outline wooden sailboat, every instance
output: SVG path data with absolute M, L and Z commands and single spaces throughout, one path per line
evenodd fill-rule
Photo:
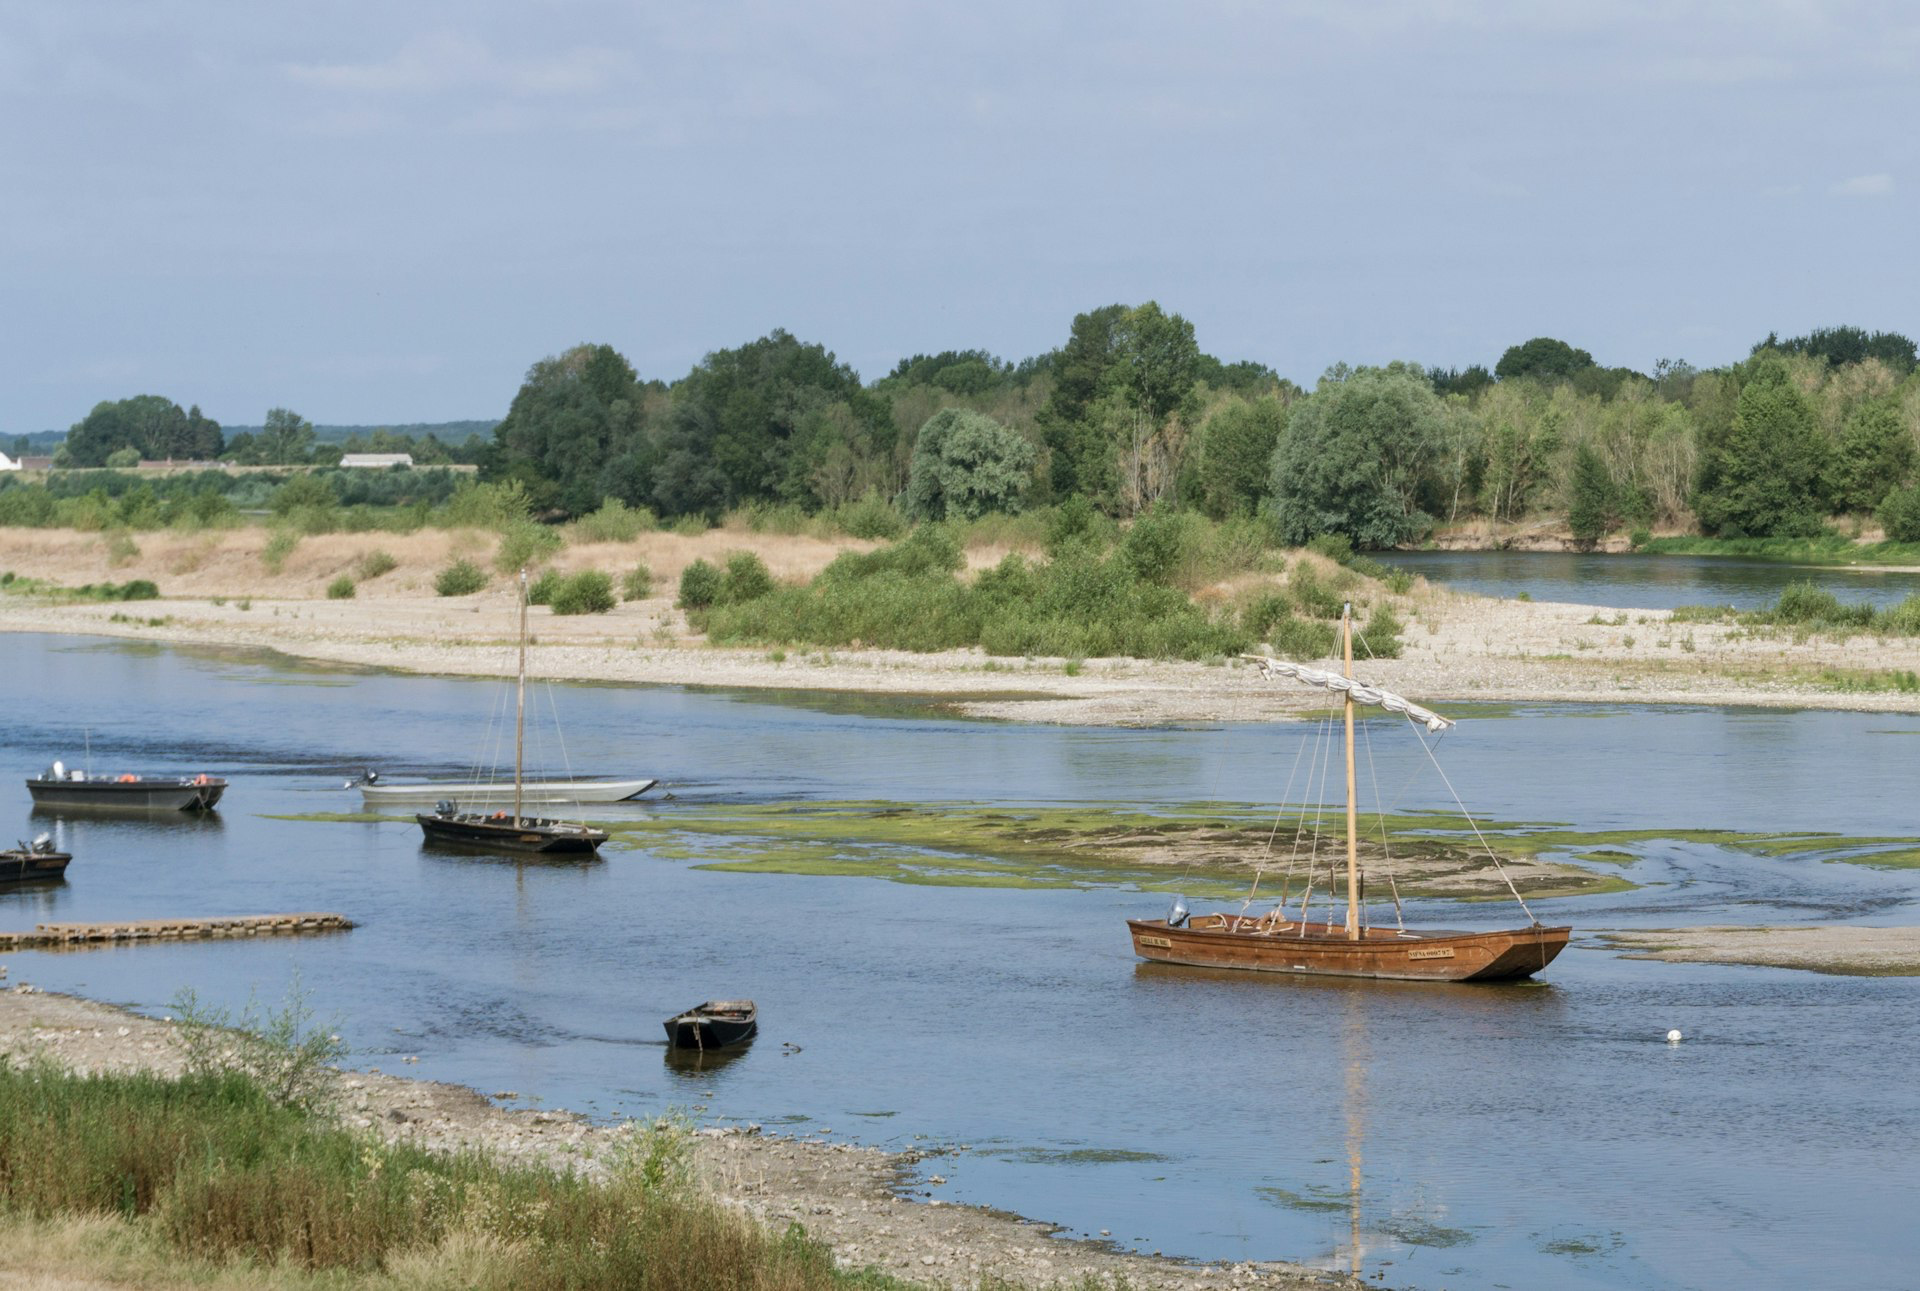
M 1307 921 L 1304 897 L 1298 917 L 1290 917 L 1284 897 L 1279 907 L 1260 915 L 1224 913 L 1189 917 L 1180 901 L 1164 920 L 1128 920 L 1135 953 L 1145 959 L 1176 964 L 1287 973 L 1440 981 L 1481 982 L 1524 979 L 1544 969 L 1569 942 L 1570 926 L 1545 927 L 1535 920 L 1525 927 L 1483 932 L 1456 930 L 1363 927 L 1361 913 L 1354 737 L 1355 700 L 1383 706 L 1437 732 L 1454 724 L 1400 696 L 1353 680 L 1351 605 L 1342 617 L 1343 672 L 1338 676 L 1298 665 L 1259 659 L 1266 671 L 1341 693 L 1344 707 L 1346 791 L 1347 901 L 1344 924 Z
M 514 790 L 512 812 L 460 812 L 457 800 L 441 800 L 433 812 L 415 815 L 427 841 L 477 847 L 492 851 L 539 853 L 592 853 L 609 838 L 606 833 L 581 823 L 526 816 L 523 811 L 525 698 L 527 663 L 527 582 L 524 568 L 519 577 L 519 642 L 517 675 Z

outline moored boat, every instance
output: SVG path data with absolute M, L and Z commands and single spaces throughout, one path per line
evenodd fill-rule
M 197 812 L 213 810 L 229 785 L 224 778 L 202 774 L 195 775 L 126 773 L 98 776 L 56 762 L 39 776 L 27 778 L 26 784 L 35 806 L 88 809 Z
M 1455 723 L 1401 696 L 1354 680 L 1352 669 L 1352 623 L 1350 605 L 1342 618 L 1343 672 L 1339 674 L 1255 656 L 1266 675 L 1286 677 L 1342 695 L 1344 712 L 1346 787 L 1346 907 L 1344 923 L 1308 920 L 1312 870 L 1296 911 L 1290 913 L 1285 891 L 1276 907 L 1263 914 L 1226 913 L 1191 916 L 1180 899 L 1164 919 L 1127 921 L 1135 953 L 1146 960 L 1189 966 L 1337 976 L 1463 982 L 1507 981 L 1528 978 L 1547 967 L 1570 940 L 1571 927 L 1541 925 L 1509 879 L 1508 888 L 1530 920 L 1528 926 L 1487 931 L 1369 927 L 1363 915 L 1358 847 L 1354 713 L 1357 701 L 1404 715 L 1422 734 L 1443 732 Z M 1488 848 L 1487 857 L 1497 869 L 1500 859 Z
M 721 1000 L 702 1003 L 669 1019 L 663 1024 L 671 1046 L 680 1049 L 711 1050 L 745 1043 L 757 1034 L 757 1008 L 752 1000 Z
M 0 883 L 28 882 L 61 878 L 72 859 L 71 854 L 56 849 L 48 835 L 42 834 L 29 843 L 21 841 L 16 849 L 0 850 Z
M 456 799 L 441 799 L 431 812 L 415 816 L 426 841 L 515 853 L 593 853 L 610 836 L 584 823 L 527 816 L 524 769 L 527 658 L 527 575 L 523 568 L 519 576 L 519 635 L 516 691 L 515 756 L 510 811 L 462 812 Z
M 580 823 L 520 815 L 517 811 L 462 812 L 452 800 L 439 803 L 434 812 L 415 815 L 427 841 L 527 853 L 592 853 L 609 838 L 605 832 Z
M 510 782 L 458 782 L 432 781 L 385 783 L 371 770 L 348 786 L 358 788 L 368 805 L 404 805 L 452 800 L 468 806 L 490 806 L 513 802 L 516 787 Z M 627 779 L 557 780 L 523 780 L 520 797 L 523 804 L 546 805 L 619 802 L 637 797 L 658 783 L 654 778 Z

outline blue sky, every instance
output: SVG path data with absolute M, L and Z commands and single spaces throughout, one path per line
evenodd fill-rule
M 1210 353 L 1262 361 L 1306 384 L 1333 361 L 1490 365 L 1508 344 L 1549 333 L 1643 371 L 1664 356 L 1722 364 L 1763 335 L 1843 322 L 1920 334 L 1913 249 L 1920 176 L 1920 6 L 1834 3 L 1286 3 L 652 4 L 317 0 L 307 4 L 0 2 L 0 433 L 67 426 L 100 399 L 159 392 L 232 424 L 287 405 L 320 422 L 401 422 L 501 415 L 530 364 L 582 340 L 611 342 L 647 377 L 677 378 L 704 354 L 784 327 L 876 378 L 910 352 L 981 346 L 1014 358 L 1058 346 L 1077 311 L 1152 298 L 1192 319 Z

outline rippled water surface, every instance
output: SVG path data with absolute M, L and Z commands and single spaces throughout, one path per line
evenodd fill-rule
M 1524 592 L 1534 600 L 1641 609 L 1669 609 L 1682 605 L 1732 605 L 1745 610 L 1773 603 L 1789 583 L 1812 581 L 1848 603 L 1894 604 L 1920 591 L 1920 574 L 1856 567 L 1812 567 L 1731 558 L 1670 555 L 1495 552 L 1399 552 L 1386 557 L 1390 564 L 1473 593 L 1510 599 Z
M 520 863 L 427 852 L 412 825 L 270 821 L 264 814 L 358 809 L 340 781 L 357 766 L 464 775 L 500 698 L 498 683 L 351 673 L 255 656 L 0 634 L 0 807 L 16 833 L 51 827 L 77 855 L 66 884 L 0 894 L 0 922 L 325 909 L 362 921 L 345 936 L 10 956 L 14 979 L 156 1009 L 187 985 L 221 1003 L 278 999 L 296 968 L 322 1013 L 337 1014 L 360 1062 L 612 1116 L 666 1108 L 885 1145 L 967 1145 L 926 1165 L 933 1195 L 1002 1207 L 1136 1247 L 1195 1257 L 1298 1258 L 1361 1268 L 1395 1286 L 1627 1287 L 1901 1285 L 1915 1258 L 1917 982 L 1630 961 L 1578 939 L 1542 983 L 1511 988 L 1322 982 L 1152 967 L 1131 957 L 1122 919 L 1164 910 L 1166 895 L 1097 885 L 1070 892 L 909 886 L 871 879 L 725 874 L 619 847 L 590 862 Z M 1308 726 L 1108 731 L 949 720 L 912 704 L 579 685 L 551 689 L 573 768 L 661 775 L 676 800 L 600 810 L 661 814 L 715 799 L 1172 803 L 1275 798 Z M 1522 705 L 1477 711 L 1439 746 L 1461 795 L 1489 816 L 1602 829 L 1688 827 L 1912 835 L 1916 716 Z M 1579 928 L 1851 918 L 1909 924 L 1919 883 L 1911 872 L 1773 858 L 1672 841 L 1632 845 L 1634 893 L 1535 903 L 1542 918 Z M 215 820 L 31 818 L 22 777 L 58 756 L 83 761 L 89 740 L 94 767 L 217 771 L 235 781 Z M 706 1071 L 668 1065 L 659 1020 L 696 1000 L 735 994 L 759 1001 L 763 1034 L 745 1056 Z M 1444 806 L 1397 727 L 1369 724 L 1383 790 L 1404 807 Z M 1510 924 L 1511 907 L 1412 907 L 1410 922 Z

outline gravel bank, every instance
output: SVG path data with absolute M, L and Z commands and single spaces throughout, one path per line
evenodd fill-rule
M 1283 1263 L 1192 1264 L 1113 1251 L 1095 1243 L 1060 1240 L 1046 1223 L 938 1200 L 938 1175 L 915 1168 L 932 1153 L 893 1154 L 852 1145 L 774 1136 L 749 1128 L 703 1128 L 694 1135 L 700 1184 L 725 1204 L 779 1231 L 797 1221 L 851 1267 L 871 1266 L 927 1284 L 973 1286 L 986 1274 L 1036 1288 L 1097 1277 L 1146 1291 L 1180 1291 L 1247 1286 L 1296 1291 L 1360 1287 L 1350 1278 Z M 335 1102 L 345 1124 L 438 1150 L 480 1149 L 505 1159 L 591 1172 L 620 1132 L 562 1111 L 508 1110 L 473 1089 L 370 1072 L 340 1072 Z M 181 1063 L 171 1024 L 91 1001 L 41 992 L 22 982 L 0 992 L 0 1055 L 19 1061 L 41 1056 L 83 1072 L 179 1071 Z

